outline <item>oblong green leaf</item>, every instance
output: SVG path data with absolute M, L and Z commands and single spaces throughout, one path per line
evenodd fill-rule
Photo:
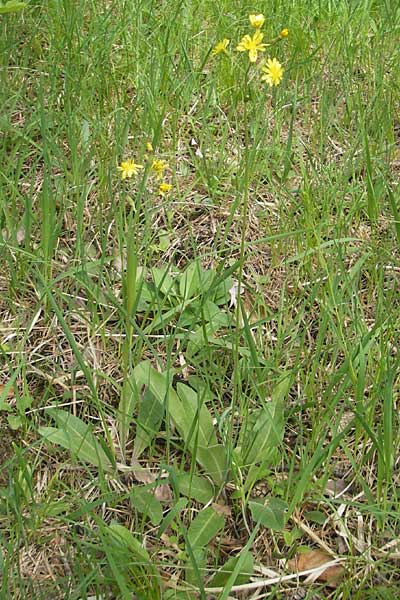
M 206 504 L 214 497 L 214 489 L 211 483 L 206 478 L 188 473 L 180 473 L 177 477 L 179 492 L 183 495 L 189 498 L 192 498 L 200 503 Z
M 112 541 L 126 548 L 138 559 L 143 563 L 151 565 L 152 564 L 148 553 L 137 538 L 135 538 L 131 532 L 125 527 L 116 523 L 112 523 L 106 530 Z
M 47 440 L 60 445 L 69 450 L 79 459 L 83 461 L 105 470 L 112 470 L 112 465 L 108 457 L 92 432 L 89 425 L 85 423 L 79 418 L 66 411 L 59 409 L 50 409 L 48 412 L 57 423 L 58 428 L 46 427 L 39 428 L 39 433 Z
M 153 439 L 158 432 L 164 415 L 164 406 L 151 391 L 151 390 L 147 388 L 144 393 L 140 403 L 138 412 L 136 434 L 134 444 L 134 455 L 137 459 L 141 454 L 151 443 Z
M 217 444 L 217 438 L 211 415 L 208 410 L 203 399 L 191 388 L 184 384 L 179 383 L 177 386 L 177 392 L 190 422 L 190 430 L 186 432 L 185 440 L 191 447 L 196 442 L 198 445 L 206 447 Z
M 23 9 L 27 6 L 27 2 L 22 2 L 15 0 L 9 0 L 4 4 L 0 3 L 0 14 L 3 14 L 15 12 L 19 11 Z
M 258 501 L 256 500 L 249 502 L 249 507 L 251 514 L 253 520 L 267 528 L 276 531 L 282 531 L 285 525 L 285 519 L 288 509 L 288 505 L 282 500 L 278 498 L 266 498 L 268 499 Z
M 172 294 L 176 296 L 176 282 L 175 278 L 170 275 L 169 272 L 170 266 L 165 266 L 167 267 L 159 268 L 155 267 L 151 269 L 151 272 L 155 286 L 165 295 L 167 296 Z
M 227 460 L 227 455 L 225 447 L 219 443 L 213 446 L 203 447 L 197 447 L 195 454 L 197 462 L 202 466 L 205 471 L 217 485 L 221 485 L 225 482 L 228 473 Z
M 223 528 L 225 521 L 224 517 L 221 515 L 216 513 L 212 507 L 209 507 L 199 512 L 195 518 L 191 523 L 188 530 L 188 541 L 190 544 L 192 549 L 205 547 L 216 535 L 219 530 Z
M 252 575 L 254 567 L 254 561 L 253 556 L 250 552 L 246 551 L 246 555 L 242 558 L 241 555 L 232 557 L 221 567 L 208 583 L 206 587 L 223 587 L 227 583 L 240 559 L 242 562 L 239 573 L 231 583 L 231 585 L 239 585 L 247 583 Z
M 207 553 L 205 548 L 197 547 L 192 550 L 186 562 L 185 569 L 185 581 L 193 586 L 198 588 L 202 581 L 203 576 L 206 568 L 206 563 Z
M 181 276 L 179 282 L 179 288 L 180 296 L 185 300 L 190 299 L 200 291 L 200 280 L 199 271 L 200 267 L 197 261 L 193 261 L 195 262 L 190 263 L 184 272 Z
M 279 382 L 272 392 L 272 400 L 256 411 L 252 414 L 250 419 L 253 425 L 246 436 L 243 446 L 243 456 L 247 465 L 271 460 L 283 438 L 284 428 L 284 413 L 283 402 L 290 388 L 291 380 L 288 376 Z
M 152 524 L 156 526 L 161 522 L 163 514 L 160 501 L 150 492 L 142 487 L 135 487 L 130 496 L 132 506 L 139 512 L 149 517 Z
M 149 361 L 144 361 L 136 366 L 133 372 L 134 377 L 138 387 L 143 385 L 147 386 L 163 407 L 168 399 L 168 411 L 177 428 L 182 435 L 190 429 L 190 423 L 181 401 L 176 393 L 172 388 L 167 373 L 160 373 L 154 369 Z
M 227 459 L 225 447 L 218 444 L 211 416 L 204 402 L 199 408 L 197 393 L 187 386 L 181 384 L 179 388 L 182 400 L 171 386 L 167 373 L 159 373 L 151 365 L 150 361 L 145 361 L 136 366 L 133 373 L 137 386 L 146 385 L 163 406 L 168 400 L 168 412 L 177 429 L 196 460 L 205 470 L 216 483 L 220 485 L 225 481 Z M 199 444 L 201 439 L 203 445 Z

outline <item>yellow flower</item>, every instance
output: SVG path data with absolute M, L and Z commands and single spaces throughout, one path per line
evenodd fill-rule
M 223 53 L 227 54 L 227 48 L 230 42 L 230 40 L 225 38 L 224 39 L 216 44 L 213 49 L 211 53 L 214 56 Z
M 156 172 L 157 176 L 158 179 L 162 179 L 163 174 L 164 170 L 168 168 L 170 166 L 164 160 L 154 159 L 151 166 L 151 170 L 155 172 Z
M 133 160 L 128 160 L 120 163 L 122 164 L 116 168 L 121 172 L 122 179 L 129 178 L 130 178 L 135 175 L 137 175 L 140 169 L 143 169 L 143 166 L 135 163 Z
M 258 28 L 253 36 L 245 35 L 237 46 L 237 50 L 242 52 L 249 51 L 249 58 L 250 62 L 256 62 L 258 54 L 258 52 L 264 52 L 267 45 L 263 42 L 262 44 L 263 34 Z
M 276 86 L 280 84 L 282 80 L 283 76 L 283 72 L 284 70 L 282 66 L 276 58 L 267 60 L 267 65 L 262 67 L 262 71 L 265 73 L 262 77 L 262 80 L 267 81 L 271 87 L 275 85 Z
M 263 25 L 265 21 L 265 19 L 264 15 L 260 14 L 256 15 L 253 14 L 249 15 L 249 19 L 251 26 L 257 29 L 261 28 Z
M 148 141 L 146 144 L 146 151 L 150 153 L 152 153 L 154 151 L 151 142 Z
M 286 28 L 285 28 L 280 32 L 279 37 L 282 39 L 288 36 L 289 34 L 289 30 Z
M 159 187 L 159 193 L 162 197 L 163 196 L 172 189 L 172 185 L 164 182 L 162 182 Z

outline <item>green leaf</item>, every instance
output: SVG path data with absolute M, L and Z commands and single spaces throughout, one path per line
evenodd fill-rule
M 57 423 L 58 428 L 48 427 L 43 427 L 39 429 L 40 435 L 50 442 L 60 445 L 69 450 L 79 459 L 83 461 L 105 470 L 112 470 L 112 464 L 101 446 L 93 434 L 89 426 L 77 417 L 66 411 L 59 409 L 51 409 L 47 411 Z
M 4 4 L 0 3 L 0 14 L 3 14 L 15 12 L 19 11 L 23 9 L 27 6 L 27 2 L 22 2 L 15 0 L 9 0 Z
M 283 535 L 284 541 L 287 546 L 291 546 L 297 539 L 301 538 L 303 534 L 301 529 L 299 528 L 293 528 L 295 529 L 283 531 Z
M 224 275 L 225 279 L 218 284 L 212 296 L 211 296 L 214 302 L 219 305 L 226 303 L 230 296 L 229 291 L 232 287 L 234 283 L 232 277 L 228 276 L 227 278 L 225 273 Z
M 259 500 L 249 501 L 249 507 L 253 521 L 259 523 L 269 529 L 276 531 L 280 531 L 284 529 L 285 523 L 285 516 L 288 510 L 288 505 L 282 500 L 278 498 L 266 498 L 268 499 L 257 501 Z
M 180 513 L 185 509 L 188 504 L 188 500 L 185 498 L 180 498 L 173 506 L 169 512 L 165 516 L 159 528 L 158 535 L 160 537 Z
M 133 535 L 128 529 L 121 525 L 114 523 L 108 526 L 107 531 L 112 541 L 118 545 L 127 548 L 140 562 L 151 564 L 150 557 L 139 541 Z
M 229 558 L 227 562 L 221 567 L 208 583 L 206 587 L 224 587 L 229 578 L 232 574 L 238 562 L 241 558 L 241 555 Z M 242 559 L 242 564 L 240 568 L 240 571 L 235 579 L 231 583 L 231 585 L 240 585 L 248 582 L 253 573 L 254 565 L 254 560 L 252 554 L 246 550 L 246 555 Z
M 246 465 L 251 465 L 255 463 L 271 460 L 282 440 L 284 428 L 283 405 L 281 402 L 271 402 L 266 406 L 255 411 L 251 416 L 253 423 L 253 427 L 247 433 L 244 443 L 243 454 Z
M 153 268 L 151 271 L 154 283 L 157 289 L 161 291 L 165 296 L 176 295 L 176 280 L 168 273 L 169 269 L 169 266 L 162 268 Z
M 251 416 L 251 421 L 253 425 L 247 435 L 244 443 L 243 454 L 246 464 L 249 465 L 260 462 L 271 460 L 283 438 L 284 428 L 284 418 L 283 401 L 287 394 L 290 388 L 290 377 L 285 377 L 275 388 L 272 394 L 272 400 L 256 411 Z
M 185 581 L 193 586 L 198 588 L 199 582 L 204 574 L 206 567 L 206 556 L 207 554 L 204 548 L 197 547 L 192 550 L 191 557 L 190 555 L 188 559 L 185 566 Z
M 160 373 L 154 369 L 149 361 L 143 361 L 136 366 L 133 371 L 135 380 L 138 387 L 144 385 L 148 387 L 152 393 L 161 404 L 164 404 L 167 395 L 176 394 L 169 385 L 169 381 L 171 381 L 171 377 L 168 378 L 168 373 Z
M 188 530 L 188 541 L 192 549 L 206 547 L 209 542 L 215 537 L 219 530 L 223 528 L 225 521 L 224 517 L 221 515 L 216 513 L 212 507 L 207 508 L 202 510 L 194 519 L 191 523 Z
M 218 444 L 216 435 L 211 416 L 204 402 L 199 406 L 198 394 L 186 385 L 178 384 L 180 398 L 170 385 L 167 373 L 158 373 L 151 365 L 150 361 L 144 361 L 135 367 L 134 376 L 137 386 L 146 385 L 163 406 L 168 398 L 168 412 L 177 429 L 191 452 L 199 463 L 217 484 L 221 485 L 225 481 L 227 459 L 225 447 Z
M 211 483 L 206 478 L 188 473 L 180 473 L 177 477 L 179 492 L 183 495 L 189 498 L 192 498 L 198 502 L 206 505 L 214 496 L 214 489 Z
M 311 521 L 320 525 L 324 525 L 325 524 L 327 520 L 327 516 L 324 512 L 315 510 L 313 511 L 309 511 L 305 512 L 303 516 L 306 520 Z
M 181 275 L 179 283 L 179 289 L 180 295 L 182 299 L 187 300 L 192 298 L 200 291 L 200 287 L 199 266 L 198 261 L 193 261 L 195 262 L 190 263 L 183 274 Z
M 127 438 L 134 410 L 138 402 L 139 394 L 134 377 L 131 375 L 124 379 L 122 389 L 118 410 L 118 418 L 121 440 L 124 440 L 124 446 L 126 443 L 126 438 Z
M 226 315 L 218 305 L 217 305 L 213 302 L 209 300 L 207 300 L 203 303 L 202 308 L 203 313 L 206 321 L 211 322 L 215 319 L 217 319 L 222 315 Z
M 15 431 L 19 429 L 23 424 L 23 420 L 21 416 L 19 415 L 9 414 L 7 417 L 8 423 L 11 429 Z
M 222 485 L 227 477 L 227 455 L 225 447 L 219 443 L 217 445 L 205 447 L 197 447 L 196 458 L 197 462 L 203 467 L 205 471 L 217 485 Z
M 199 265 L 198 270 L 199 284 L 202 294 L 208 292 L 215 278 L 215 273 L 213 270 L 209 269 L 204 269 L 200 266 Z
M 164 406 L 151 391 L 151 390 L 147 388 L 144 393 L 139 406 L 137 421 L 136 435 L 134 443 L 134 455 L 137 459 L 142 453 L 151 443 L 153 439 L 158 432 L 164 415 Z
M 134 509 L 148 517 L 153 525 L 158 525 L 161 521 L 163 516 L 161 503 L 155 497 L 152 493 L 142 487 L 135 487 L 130 495 L 131 499 L 131 503 Z
M 12 411 L 11 405 L 9 401 L 9 395 L 13 395 L 13 386 L 16 380 L 19 373 L 19 369 L 14 371 L 14 372 L 10 378 L 5 384 L 0 386 L 0 410 Z
M 179 383 L 177 386 L 177 393 L 186 411 L 187 417 L 190 422 L 190 430 L 186 432 L 185 440 L 192 449 L 197 440 L 198 445 L 206 447 L 217 444 L 217 439 L 211 415 L 208 410 L 204 401 L 204 397 L 199 396 L 193 389 L 186 385 Z
M 159 402 L 164 406 L 168 398 L 168 405 L 169 413 L 180 433 L 189 431 L 190 425 L 187 415 L 178 396 L 169 383 L 168 374 L 157 372 L 151 365 L 150 361 L 145 361 L 136 366 L 133 373 L 137 386 L 146 385 Z
M 213 315 L 204 328 L 203 324 L 193 331 L 189 336 L 189 340 L 187 348 L 187 355 L 189 359 L 207 345 L 215 333 L 222 327 L 228 327 L 230 324 L 230 319 L 227 314 L 219 310 L 219 312 Z

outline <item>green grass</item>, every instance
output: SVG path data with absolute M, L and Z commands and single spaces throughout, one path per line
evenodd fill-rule
M 399 593 L 399 424 L 398 420 L 400 301 L 399 205 L 400 11 L 395 0 L 307 0 L 259 2 L 176 0 L 155 4 L 152 0 L 32 2 L 20 11 L 0 15 L 0 457 L 0 597 L 22 599 L 156 598 L 239 597 L 243 585 L 253 597 L 288 598 L 299 587 L 307 598 L 397 598 Z M 282 84 L 273 89 L 260 81 L 259 68 L 234 49 L 249 29 L 248 14 L 263 12 L 267 42 L 288 26 L 290 34 L 259 58 L 276 56 L 285 68 Z M 296 580 L 285 562 L 307 550 L 326 550 L 346 568 L 336 587 Z M 164 179 L 172 190 L 161 197 L 151 164 L 154 157 L 168 161 Z M 116 166 L 129 158 L 145 167 L 135 178 L 122 180 Z M 211 48 L 223 38 L 230 38 L 229 55 L 212 56 Z M 327 492 L 331 480 L 347 488 L 338 498 Z M 231 299 L 234 284 L 243 291 Z

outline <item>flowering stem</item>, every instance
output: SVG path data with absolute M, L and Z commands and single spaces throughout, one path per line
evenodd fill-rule
M 126 272 L 124 286 L 126 318 L 125 323 L 125 331 L 126 335 L 122 350 L 123 380 L 119 409 L 119 430 L 121 453 L 126 460 L 126 446 L 130 424 L 137 397 L 136 389 L 132 377 L 132 369 L 133 337 L 135 326 L 135 310 L 138 292 L 137 285 L 138 257 L 138 231 L 143 197 L 148 170 L 146 169 L 141 180 L 136 194 L 135 203 L 129 212 L 126 224 Z
M 241 190 L 243 200 L 242 203 L 242 226 L 239 259 L 238 284 L 238 288 L 236 310 L 236 323 L 237 333 L 235 342 L 234 363 L 234 376 L 235 378 L 233 390 L 233 402 L 234 406 L 233 413 L 236 406 L 240 406 L 241 384 L 239 358 L 240 334 L 241 312 L 242 308 L 241 295 L 245 257 L 245 244 L 248 215 L 250 164 L 249 156 L 250 152 L 249 146 L 248 113 L 248 93 L 249 75 L 251 63 L 249 63 L 244 74 L 244 109 L 243 113 L 244 129 L 244 160 L 243 183 Z M 229 439 L 232 439 L 232 430 L 229 433 Z

